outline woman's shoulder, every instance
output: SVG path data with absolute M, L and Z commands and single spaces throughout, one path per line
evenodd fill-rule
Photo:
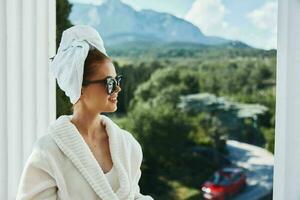
M 123 134 L 124 134 L 127 139 L 127 141 L 136 146 L 141 147 L 140 143 L 138 141 L 133 135 L 132 133 L 127 130 L 123 129 L 121 129 Z
M 135 154 L 143 156 L 142 155 L 142 148 L 138 140 L 134 137 L 132 133 L 124 129 L 122 129 L 122 131 L 125 137 L 126 137 L 126 142 L 127 140 L 128 145 L 130 145 L 132 149 Z
M 49 158 L 54 156 L 50 153 L 48 152 L 54 151 L 50 149 L 55 149 L 55 147 L 52 139 L 49 134 L 44 134 L 46 135 L 41 136 L 37 139 L 33 145 L 32 151 L 27 159 L 26 164 L 27 167 L 31 167 L 38 168 L 42 169 L 50 173 L 49 162 Z
M 59 148 L 53 139 L 51 135 L 51 133 L 47 133 L 44 135 L 39 137 L 34 144 L 33 149 L 33 151 L 40 152 L 40 153 L 50 155 L 59 151 Z

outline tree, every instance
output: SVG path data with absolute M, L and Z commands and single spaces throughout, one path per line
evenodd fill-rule
M 67 19 L 71 11 L 71 7 L 72 7 L 67 0 L 57 0 L 56 3 L 56 46 L 58 49 L 61 38 L 62 32 L 66 29 L 72 26 L 71 22 Z M 61 90 L 56 81 L 56 95 L 57 109 L 56 107 L 57 113 L 57 117 L 64 114 L 70 114 L 71 112 L 71 104 L 69 98 L 65 95 L 64 91 Z
M 61 39 L 62 33 L 64 30 L 72 26 L 72 25 L 68 18 L 71 11 L 72 5 L 67 1 L 69 0 L 57 0 L 56 3 L 56 44 L 58 48 Z
M 254 144 L 260 146 L 265 142 L 261 132 L 257 126 L 257 116 L 265 115 L 268 110 L 267 107 L 261 105 L 255 104 L 245 104 L 234 102 L 228 100 L 223 97 L 216 97 L 215 95 L 207 93 L 200 93 L 198 94 L 185 95 L 181 96 L 181 100 L 178 106 L 180 108 L 191 115 L 197 116 L 199 113 L 204 112 L 206 115 L 206 120 L 202 120 L 199 122 L 199 126 L 204 126 L 208 135 L 212 140 L 215 148 L 218 150 L 223 151 L 224 149 L 224 145 L 220 138 L 224 137 Z

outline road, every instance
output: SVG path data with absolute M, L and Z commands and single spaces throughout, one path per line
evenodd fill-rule
M 227 147 L 230 153 L 229 157 L 232 162 L 236 165 L 245 169 L 247 177 L 247 186 L 244 191 L 233 199 L 235 200 L 259 200 L 271 191 L 273 186 L 273 170 L 274 158 L 273 154 L 262 148 L 252 145 L 247 144 L 232 140 L 227 140 Z

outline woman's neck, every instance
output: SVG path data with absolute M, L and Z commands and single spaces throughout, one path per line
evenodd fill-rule
M 99 140 L 106 139 L 107 135 L 105 127 L 102 125 L 101 121 L 101 117 L 99 113 L 92 113 L 88 112 L 85 110 L 79 108 L 75 110 L 74 109 L 73 116 L 71 120 L 71 121 L 76 127 L 80 133 L 80 134 L 86 138 L 93 140 Z

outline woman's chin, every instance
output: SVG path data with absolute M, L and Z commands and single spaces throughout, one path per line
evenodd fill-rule
M 111 105 L 106 109 L 107 111 L 105 112 L 115 112 L 117 109 L 117 105 L 115 104 L 116 105 Z
M 117 106 L 114 107 L 116 108 L 114 108 L 109 112 L 113 112 L 117 111 Z

